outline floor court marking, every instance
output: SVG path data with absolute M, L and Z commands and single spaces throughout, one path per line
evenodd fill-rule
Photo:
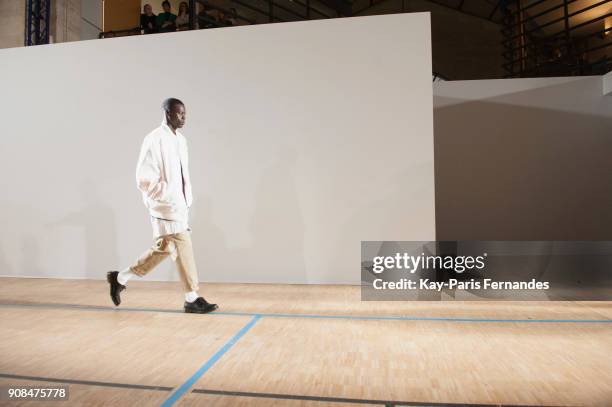
M 157 386 L 133 384 L 119 383 L 108 382 L 92 381 L 73 379 L 65 379 L 31 376 L 18 375 L 12 374 L 0 373 L 0 378 L 37 381 L 50 382 L 54 382 L 70 384 L 74 384 L 107 387 L 124 388 L 146 390 L 166 391 L 168 392 L 173 390 L 173 387 L 161 386 Z
M 178 388 L 128 384 L 66 379 L 55 379 L 32 376 L 13 375 L 0 373 L 0 377 L 26 380 L 55 382 L 96 386 L 153 390 L 172 392 L 161 406 L 169 407 L 175 404 L 200 378 L 254 326 L 258 320 L 265 317 L 272 318 L 302 318 L 325 319 L 366 320 L 440 321 L 447 322 L 499 322 L 514 323 L 518 322 L 531 323 L 612 323 L 610 319 L 601 320 L 583 319 L 502 319 L 468 318 L 422 317 L 396 316 L 361 316 L 339 315 L 295 314 L 277 314 L 265 313 L 261 314 L 238 312 L 216 312 L 208 315 L 243 316 L 249 316 L 254 318 L 236 334 L 192 376 Z M 200 394 L 221 395 L 239 397 L 251 397 L 328 402 L 347 403 L 393 406 L 446 406 L 459 407 L 467 404 L 447 403 L 427 403 L 400 401 L 358 399 L 335 397 L 327 397 L 266 393 L 244 392 L 204 389 L 192 389 L 191 393 Z M 52 303 L 0 303 L 0 307 L 11 308 L 27 307 L 73 309 L 91 311 L 121 312 L 184 313 L 179 310 L 147 308 L 136 308 L 72 304 Z M 469 404 L 473 406 L 490 406 L 503 404 Z
M 262 313 L 230 312 L 217 311 L 209 314 L 211 316 L 238 316 L 268 318 L 291 318 L 355 320 L 396 321 L 452 322 L 479 323 L 555 323 L 578 324 L 588 323 L 597 324 L 612 324 L 612 319 L 508 319 L 486 318 L 468 318 L 434 317 L 394 316 L 369 316 L 301 314 Z M 184 312 L 180 310 L 148 308 L 119 307 L 88 305 L 53 303 L 4 303 L 0 302 L 0 307 L 10 308 L 11 307 L 30 307 L 49 308 L 72 309 L 91 311 L 116 312 L 139 312 L 178 313 L 183 314 Z
M 447 407 L 474 406 L 480 406 L 484 407 L 501 406 L 512 407 L 512 405 L 498 404 L 471 404 L 449 403 L 413 402 L 401 401 L 376 400 L 336 397 L 329 397 L 298 395 L 271 393 L 265 393 L 221 390 L 207 389 L 193 389 L 191 393 L 197 394 L 218 395 L 232 397 L 270 398 L 272 399 L 295 400 L 346 403 L 376 405 L 383 405 L 391 407 L 398 406 Z M 26 380 L 80 385 L 143 390 L 149 390 L 170 392 L 174 389 L 171 387 L 105 382 L 81 380 L 75 379 L 65 379 L 0 373 L 0 378 L 4 378 L 20 380 Z
M 240 397 L 263 398 L 289 400 L 316 401 L 321 402 L 347 403 L 391 406 L 408 406 L 431 407 L 460 407 L 464 406 L 477 407 L 505 406 L 510 407 L 515 405 L 501 404 L 474 404 L 454 403 L 420 402 L 415 402 L 392 400 L 362 399 L 355 398 L 335 397 L 311 396 L 270 393 L 247 392 L 237 391 L 230 391 L 206 389 L 193 389 L 191 393 L 198 394 L 216 395 L 225 396 Z M 523 407 L 529 407 L 524 405 L 519 405 Z
M 257 322 L 261 317 L 258 315 L 254 315 L 247 325 L 246 325 L 237 333 L 219 350 L 195 373 L 185 382 L 179 387 L 162 403 L 162 407 L 170 407 L 188 391 L 202 375 L 208 371 L 215 363 L 237 343 L 239 339 L 243 337 Z

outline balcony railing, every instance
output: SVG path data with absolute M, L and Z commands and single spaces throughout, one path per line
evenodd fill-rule
M 604 74 L 612 69 L 612 58 L 609 47 L 612 43 L 612 4 L 610 0 L 509 0 L 503 9 L 505 14 L 503 31 L 504 67 L 507 77 L 571 76 Z

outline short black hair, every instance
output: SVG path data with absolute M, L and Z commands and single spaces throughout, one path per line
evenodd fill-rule
M 165 5 L 169 5 L 167 6 L 171 7 L 171 5 L 169 1 L 168 0 L 164 0 L 162 3 L 162 7 Z
M 162 107 L 165 112 L 170 113 L 172 109 L 175 105 L 183 105 L 184 107 L 184 103 L 180 100 L 175 98 L 168 98 L 162 103 Z

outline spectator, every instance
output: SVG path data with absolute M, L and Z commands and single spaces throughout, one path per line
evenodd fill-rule
M 230 8 L 230 14 L 228 20 L 229 24 L 227 25 L 238 25 L 238 17 L 237 19 L 238 14 L 236 8 Z
M 204 4 L 200 3 L 200 10 L 198 14 L 198 23 L 200 29 L 205 29 L 217 27 L 215 20 L 210 14 L 210 10 L 208 6 Z
M 156 19 L 157 26 L 160 32 L 169 32 L 176 31 L 176 26 L 175 22 L 177 17 L 176 15 L 171 13 L 171 6 L 168 0 L 164 0 L 162 5 L 164 12 L 159 14 Z
M 180 3 L 179 7 L 179 11 L 178 15 L 176 19 L 176 26 L 177 26 L 179 30 L 184 30 L 189 29 L 189 7 L 187 2 L 184 1 Z
M 219 9 L 218 17 L 218 21 L 221 25 L 225 26 L 229 26 L 233 25 L 232 21 L 227 17 L 224 11 L 220 10 Z
M 144 34 L 149 34 L 157 32 L 156 19 L 156 15 L 152 13 L 152 8 L 150 4 L 145 4 L 143 9 L 144 13 L 140 17 L 140 27 L 142 31 L 143 29 Z

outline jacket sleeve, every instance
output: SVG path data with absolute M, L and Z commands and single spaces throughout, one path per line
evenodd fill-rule
M 161 180 L 161 170 L 160 165 L 155 158 L 153 153 L 154 143 L 152 143 L 150 139 L 146 139 L 143 143 L 140 152 L 136 172 L 136 176 L 137 188 L 148 196 L 148 198 L 159 202 L 165 194 L 167 187 L 167 183 Z

